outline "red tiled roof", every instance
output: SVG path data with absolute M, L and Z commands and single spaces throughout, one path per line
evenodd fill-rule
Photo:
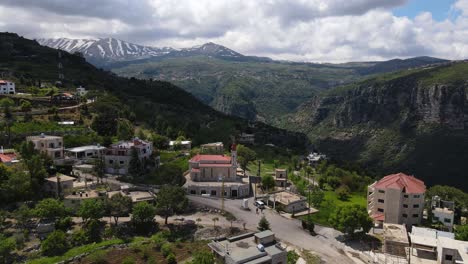
M 0 84 L 7 84 L 7 81 L 3 80 L 0 80 Z
M 6 162 L 10 162 L 16 159 L 16 154 L 12 153 L 7 153 L 9 154 L 0 154 L 0 161 L 4 163 Z
M 217 163 L 219 164 L 213 163 L 209 163 L 207 164 L 200 164 L 200 167 L 231 167 L 231 164 L 229 163 L 223 163 L 221 164 Z
M 193 169 L 192 167 L 191 172 L 200 172 L 200 169 L 194 168 Z
M 230 162 L 231 160 L 232 159 L 228 156 L 220 155 L 201 155 L 199 154 L 190 159 L 191 162 L 210 161 L 221 161 Z
M 409 176 L 403 173 L 397 173 L 399 174 L 394 174 L 386 176 L 376 183 L 373 187 L 380 189 L 388 189 L 386 188 L 394 189 L 398 189 L 402 190 L 406 193 L 413 193 L 417 194 L 424 193 L 426 189 L 424 182 L 418 179 L 413 176 Z
M 385 215 L 382 213 L 376 213 L 378 214 L 373 214 L 371 217 L 376 221 L 384 221 L 385 219 Z

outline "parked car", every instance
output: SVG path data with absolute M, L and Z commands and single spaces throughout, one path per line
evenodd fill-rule
M 263 201 L 259 200 L 258 200 L 256 201 L 255 201 L 254 205 L 260 209 L 264 209 L 265 207 L 265 203 Z

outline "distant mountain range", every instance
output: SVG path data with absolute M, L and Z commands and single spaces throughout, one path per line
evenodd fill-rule
M 105 66 L 112 63 L 159 58 L 185 57 L 198 56 L 206 56 L 228 60 L 271 60 L 267 58 L 245 56 L 228 48 L 211 42 L 198 46 L 187 48 L 177 49 L 169 47 L 154 47 L 135 44 L 113 38 L 85 39 L 79 39 L 57 38 L 51 39 L 41 38 L 36 40 L 39 44 L 53 48 L 63 50 L 72 53 L 79 52 L 90 62 L 97 66 Z
M 91 39 L 36 39 L 40 44 L 74 53 L 79 52 L 91 63 L 98 67 L 111 70 L 121 76 L 170 81 L 194 95 L 203 102 L 222 112 L 251 120 L 259 120 L 281 127 L 285 116 L 293 112 L 302 104 L 317 94 L 339 85 L 349 84 L 377 74 L 444 63 L 449 61 L 430 57 L 419 57 L 407 59 L 397 59 L 379 62 L 355 62 L 340 64 L 326 64 L 278 61 L 263 57 L 247 56 L 223 46 L 210 42 L 196 47 L 177 49 L 168 47 L 160 48 L 139 45 L 112 38 Z

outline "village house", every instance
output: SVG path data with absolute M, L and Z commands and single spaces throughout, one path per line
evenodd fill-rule
M 217 259 L 216 263 L 237 264 L 249 263 L 268 264 L 287 264 L 287 251 L 276 241 L 274 232 L 267 230 L 256 233 L 249 233 L 220 240 L 214 240 L 208 244 Z
M 91 199 L 98 200 L 98 199 L 102 200 L 106 197 L 106 193 L 104 192 L 100 192 L 93 190 L 83 190 L 81 191 L 77 191 L 65 196 L 63 200 L 65 206 L 73 210 L 77 210 L 80 206 L 83 201 L 86 200 Z
M 132 140 L 128 141 L 120 141 L 116 143 L 111 145 L 105 152 L 104 158 L 106 171 L 107 173 L 116 174 L 120 174 L 124 175 L 128 173 L 128 169 L 129 165 L 132 155 L 132 148 L 136 149 L 138 156 L 140 160 L 150 159 L 153 152 L 153 147 L 152 142 L 146 141 L 136 138 Z
M 237 156 L 236 145 L 233 145 L 231 151 L 231 156 L 219 155 L 206 155 L 200 154 L 195 156 L 189 160 L 189 172 L 185 175 L 186 179 L 185 187 L 189 194 L 200 195 L 208 195 L 218 197 L 230 197 L 237 198 L 249 196 L 250 191 L 248 181 L 248 179 L 237 174 Z M 224 190 L 224 194 L 222 194 L 223 188 Z
M 121 190 L 119 191 L 112 191 L 107 193 L 107 197 L 110 198 L 115 195 L 119 193 L 123 195 L 123 196 L 127 196 L 131 198 L 133 203 L 143 202 L 147 202 L 151 203 L 155 202 L 156 195 L 151 192 L 147 191 L 125 191 Z
M 86 89 L 84 87 L 80 86 L 77 88 L 76 89 L 76 95 L 80 96 L 81 97 L 86 95 L 87 93 Z
M 175 140 L 176 141 L 171 141 L 169 142 L 169 146 L 171 150 L 179 150 L 190 151 L 191 149 L 191 141 L 185 140 L 181 141 Z
M 85 160 L 100 158 L 104 155 L 106 148 L 97 144 L 98 145 L 93 145 L 83 146 L 72 148 L 65 149 L 65 155 L 66 157 L 78 160 L 87 161 Z
M 201 150 L 201 154 L 223 154 L 224 152 L 224 146 L 222 142 L 214 142 L 216 143 L 211 143 L 203 144 L 200 146 Z
M 26 137 L 26 141 L 34 143 L 34 148 L 40 152 L 45 154 L 54 160 L 63 159 L 64 157 L 63 137 L 57 136 L 49 136 L 42 133 L 38 136 L 30 136 Z
M 0 80 L 0 94 L 15 94 L 16 92 L 15 87 L 15 83 L 11 81 L 5 80 Z
M 2 146 L 2 148 L 0 152 L 0 163 L 4 164 L 5 165 L 10 165 L 19 162 L 17 158 L 17 156 L 14 150 L 4 150 Z
M 272 204 L 275 208 L 280 205 L 283 211 L 289 213 L 294 214 L 305 211 L 309 208 L 306 198 L 302 196 L 286 190 L 282 190 L 284 191 L 280 191 L 274 192 L 269 194 L 268 198 L 268 202 Z
M 276 187 L 279 187 L 286 188 L 288 184 L 287 170 L 285 169 L 275 169 L 274 180 L 275 178 L 275 183 Z
M 367 208 L 369 214 L 373 219 L 376 226 L 380 226 L 384 223 L 401 224 L 405 224 L 410 231 L 411 226 L 421 223 L 424 206 L 424 199 L 426 188 L 423 182 L 413 176 L 409 176 L 403 173 L 399 173 L 386 176 L 380 180 L 375 182 L 368 187 Z
M 443 224 L 449 232 L 452 232 L 454 223 L 454 215 L 455 203 L 452 201 L 447 201 L 441 200 L 440 196 L 436 196 L 432 197 L 431 205 L 432 215 L 432 222 L 434 223 L 438 223 L 438 222 Z

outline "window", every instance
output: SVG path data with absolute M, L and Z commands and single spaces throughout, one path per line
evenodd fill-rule
M 212 190 L 211 193 L 212 196 L 216 196 L 217 194 L 216 190 Z
M 379 193 L 385 193 L 385 191 L 383 190 L 378 190 Z
M 445 255 L 445 260 L 450 261 L 454 260 L 453 259 L 453 256 L 451 255 Z
M 419 204 L 415 204 L 414 203 L 413 208 L 419 208 Z
M 380 203 L 384 203 L 384 200 L 382 199 L 378 199 L 379 204 Z
M 60 148 L 62 146 L 62 142 L 60 142 L 58 144 Z
M 123 164 L 124 164 L 124 161 L 121 161 L 118 163 Z
M 54 148 L 55 147 L 54 143 L 50 143 L 49 146 L 49 148 Z
M 439 217 L 435 216 L 433 216 L 433 220 L 438 221 L 439 221 Z
M 451 219 L 447 218 L 444 218 L 444 222 L 447 223 L 451 223 Z
M 419 214 L 413 214 L 412 217 L 414 218 L 418 218 L 419 216 Z
M 384 212 L 384 209 L 382 208 L 378 208 L 378 212 Z
M 416 198 L 420 198 L 420 195 L 415 195 L 412 197 Z
M 404 198 L 408 198 L 409 197 L 406 193 L 404 196 Z
M 403 208 L 408 208 L 408 205 L 407 204 L 403 204 Z
M 403 218 L 407 218 L 408 215 L 407 214 L 403 214 L 402 216 Z
M 190 190 L 190 194 L 195 195 L 196 194 L 196 190 Z
M 206 190 L 201 190 L 201 194 L 206 194 Z
M 113 160 L 109 160 L 109 164 L 113 164 Z

